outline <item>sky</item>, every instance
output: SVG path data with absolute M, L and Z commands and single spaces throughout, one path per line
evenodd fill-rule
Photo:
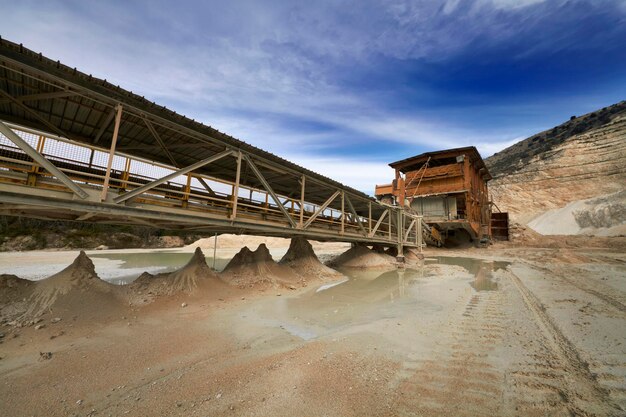
M 451 0 L 269 1 L 261 0 L 201 1 L 134 0 L 118 1 L 58 1 L 0 0 L 2 15 L 1 36 L 69 66 L 104 79 L 230 135 L 372 195 L 374 184 L 389 183 L 394 175 L 386 164 L 428 151 L 473 145 L 486 157 L 533 134 L 626 98 L 626 0 Z

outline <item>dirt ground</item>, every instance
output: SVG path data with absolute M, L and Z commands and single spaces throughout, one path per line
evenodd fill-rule
M 184 294 L 170 296 L 144 307 L 127 307 L 103 312 L 99 320 L 84 320 L 80 314 L 43 315 L 44 328 L 0 326 L 0 409 L 3 416 L 377 416 L 594 416 L 622 416 L 626 414 L 626 261 L 623 237 L 603 247 L 533 247 L 499 244 L 483 249 L 427 249 L 425 262 L 405 269 L 342 271 L 350 279 L 289 290 L 224 288 L 203 296 Z

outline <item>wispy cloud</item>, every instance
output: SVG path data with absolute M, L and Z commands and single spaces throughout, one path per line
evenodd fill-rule
M 617 39 L 623 38 L 626 10 L 618 0 L 565 2 L 545 0 L 387 1 L 364 0 L 354 4 L 326 1 L 264 2 L 260 1 L 172 3 L 164 0 L 129 2 L 64 1 L 44 3 L 26 0 L 4 7 L 3 36 L 81 70 L 106 79 L 264 149 L 298 161 L 313 170 L 333 172 L 333 176 L 365 191 L 373 181 L 388 177 L 385 163 L 429 150 L 475 144 L 485 156 L 501 149 L 524 135 L 550 127 L 567 115 L 593 110 L 595 103 L 607 104 L 626 93 L 625 82 L 626 54 Z

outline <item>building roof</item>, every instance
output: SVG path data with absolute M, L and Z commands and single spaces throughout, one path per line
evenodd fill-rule
M 434 166 L 448 164 L 450 161 L 441 161 L 451 158 L 456 158 L 457 156 L 464 155 L 468 157 L 472 165 L 475 165 L 481 174 L 482 178 L 487 181 L 493 179 L 487 168 L 478 150 L 474 146 L 470 146 L 429 152 L 427 152 L 388 164 L 391 167 L 405 173 L 419 169 L 426 161 L 429 161 L 429 166 Z
M 7 40 L 0 39 L 0 119 L 23 126 L 49 132 L 77 142 L 109 149 L 113 133 L 112 115 L 118 103 L 124 106 L 116 150 L 125 154 L 177 167 L 184 167 L 228 149 L 244 152 L 251 156 L 276 193 L 285 196 L 299 196 L 301 175 L 306 175 L 306 201 L 321 205 L 337 188 L 352 196 L 352 203 L 359 214 L 368 215 L 368 202 L 375 200 L 366 194 L 240 140 L 209 126 L 181 115 L 129 91 L 60 63 Z M 224 158 L 195 171 L 201 174 L 229 181 L 235 180 L 236 158 Z M 263 188 L 259 180 L 250 172 L 243 170 L 241 178 L 241 185 L 257 188 Z M 337 198 L 330 207 L 341 208 Z M 376 205 L 373 214 L 383 210 Z

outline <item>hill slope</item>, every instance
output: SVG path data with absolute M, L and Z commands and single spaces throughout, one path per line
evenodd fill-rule
M 626 100 L 614 105 L 571 120 L 550 130 L 539 133 L 500 152 L 485 160 L 494 178 L 489 186 L 492 199 L 502 211 L 508 211 L 513 220 L 525 224 L 551 210 L 560 209 L 571 203 L 602 196 L 615 200 L 611 195 L 617 195 L 617 205 L 624 201 L 618 193 L 626 189 Z M 548 232 L 536 230 L 546 234 L 571 234 L 571 228 L 565 225 L 560 229 L 556 223 Z M 576 218 L 584 219 L 586 214 L 575 212 Z M 578 233 L 586 227 L 580 224 L 573 233 Z M 613 219 L 613 224 L 619 224 L 626 219 Z M 584 209 L 596 210 L 587 203 Z M 623 216 L 624 210 L 616 210 L 619 216 Z M 587 228 L 586 233 L 596 234 Z

